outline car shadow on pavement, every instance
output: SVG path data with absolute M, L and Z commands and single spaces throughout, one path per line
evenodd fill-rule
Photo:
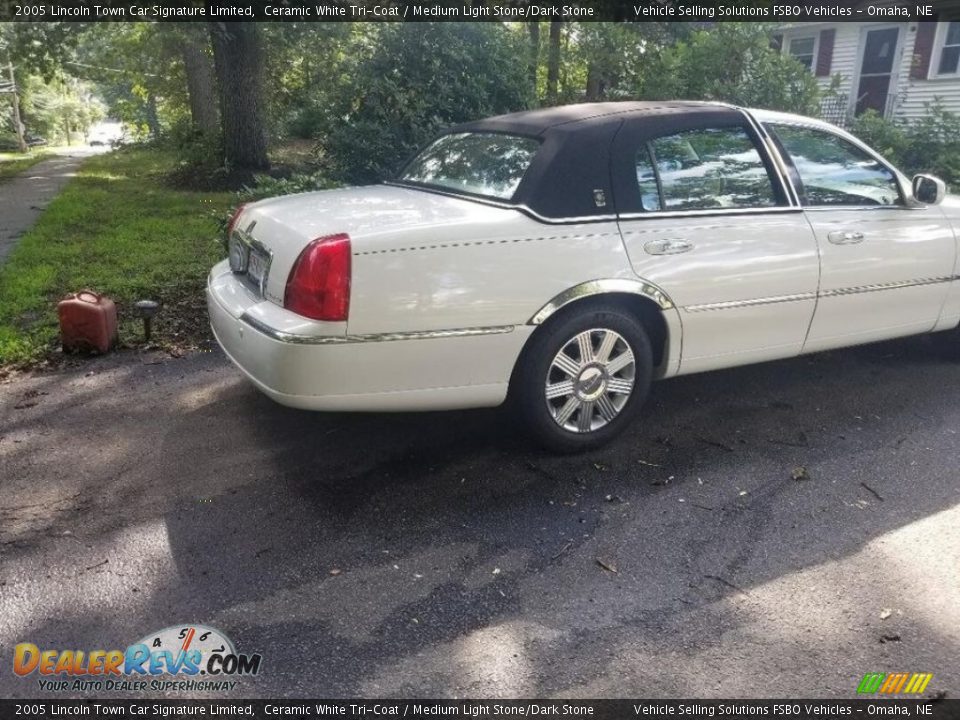
M 727 598 L 737 602 L 761 587 L 810 568 L 858 555 L 874 538 L 954 507 L 960 498 L 953 468 L 923 463 L 932 452 L 947 458 L 957 450 L 955 405 L 944 395 L 943 378 L 953 347 L 941 338 L 924 338 L 681 379 L 656 386 L 646 418 L 609 448 L 575 457 L 554 457 L 530 448 L 499 410 L 417 415 L 321 415 L 281 409 L 250 390 L 229 393 L 207 412 L 256 416 L 256 432 L 238 440 L 270 448 L 272 467 L 214 502 L 167 515 L 171 551 L 201 615 L 242 631 L 246 643 L 269 649 L 282 680 L 273 687 L 297 687 L 296 668 L 311 657 L 322 693 L 489 694 L 500 681 L 509 694 L 562 692 L 576 686 L 590 687 L 590 667 L 617 645 L 618 632 L 649 640 L 660 632 L 684 639 L 675 653 L 698 653 L 738 627 L 737 613 L 722 614 L 692 633 L 683 618 Z M 182 451 L 186 437 L 201 437 L 205 420 L 186 417 L 166 440 L 170 452 Z M 871 606 L 857 634 L 874 652 L 886 626 Z M 564 653 L 596 658 L 588 667 L 561 667 Z M 689 685 L 659 678 L 660 691 L 688 694 Z
M 30 635 L 79 647 L 102 645 L 104 636 L 134 638 L 168 625 L 195 620 L 224 629 L 242 650 L 264 654 L 265 672 L 242 686 L 244 696 L 507 696 L 578 695 L 669 696 L 852 695 L 855 665 L 931 668 L 949 688 L 958 671 L 931 665 L 959 650 L 954 609 L 924 609 L 920 599 L 939 587 L 949 603 L 957 595 L 935 554 L 953 551 L 959 491 L 954 468 L 960 412 L 951 395 L 957 369 L 948 340 L 932 336 L 667 381 L 655 386 L 643 418 L 614 444 L 585 455 L 558 457 L 531 448 L 502 410 L 421 414 L 328 415 L 284 409 L 219 370 L 208 393 L 200 376 L 185 379 L 194 402 L 142 411 L 155 414 L 156 453 L 148 464 L 133 467 L 130 447 L 102 463 L 110 491 L 63 513 L 106 547 L 139 532 L 154 533 L 157 559 L 150 582 L 114 579 L 119 560 L 90 571 L 102 582 L 128 583 L 129 600 L 85 612 L 79 625 L 38 610 Z

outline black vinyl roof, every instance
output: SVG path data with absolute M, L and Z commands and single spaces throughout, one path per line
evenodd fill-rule
M 541 135 L 558 126 L 575 124 L 578 131 L 601 127 L 608 124 L 621 122 L 624 115 L 658 115 L 688 112 L 692 110 L 708 111 L 712 109 L 729 111 L 729 106 L 713 103 L 689 101 L 623 101 L 619 102 L 584 103 L 545 108 L 511 113 L 462 124 L 446 132 L 498 132 L 528 135 Z
M 640 206 L 636 178 L 636 151 L 647 139 L 704 126 L 721 127 L 740 126 L 753 135 L 743 109 L 724 104 L 687 101 L 632 101 L 577 104 L 518 112 L 474 121 L 451 128 L 443 133 L 485 132 L 502 133 L 537 138 L 541 146 L 509 203 L 525 211 L 531 211 L 542 219 L 562 222 L 614 215 Z

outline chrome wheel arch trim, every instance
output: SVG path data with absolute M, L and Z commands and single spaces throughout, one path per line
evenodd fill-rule
M 311 336 L 286 332 L 274 328 L 248 313 L 240 316 L 240 321 L 276 341 L 293 344 L 310 345 L 350 344 L 359 343 L 437 339 L 511 333 L 517 327 L 513 325 L 436 330 L 352 335 L 348 334 L 336 336 Z
M 540 325 L 559 310 L 573 302 L 592 296 L 616 293 L 639 295 L 655 302 L 662 311 L 674 308 L 674 304 L 668 295 L 657 285 L 641 279 L 610 278 L 593 280 L 582 283 L 567 289 L 557 295 L 538 310 L 530 319 L 527 324 L 534 325 Z

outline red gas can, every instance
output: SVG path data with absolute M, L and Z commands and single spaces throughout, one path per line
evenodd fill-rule
M 96 351 L 106 353 L 117 340 L 117 313 L 115 304 L 111 299 L 89 290 L 84 290 L 78 293 L 68 295 L 58 303 L 58 310 L 63 351 Z

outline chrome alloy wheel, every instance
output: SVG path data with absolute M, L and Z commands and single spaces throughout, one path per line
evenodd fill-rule
M 565 343 L 553 359 L 548 370 L 545 385 L 546 402 L 552 418 L 560 427 L 572 432 L 587 433 L 600 429 L 612 421 L 621 411 L 629 399 L 635 384 L 636 362 L 630 346 L 620 334 L 608 329 L 589 329 L 578 334 Z

